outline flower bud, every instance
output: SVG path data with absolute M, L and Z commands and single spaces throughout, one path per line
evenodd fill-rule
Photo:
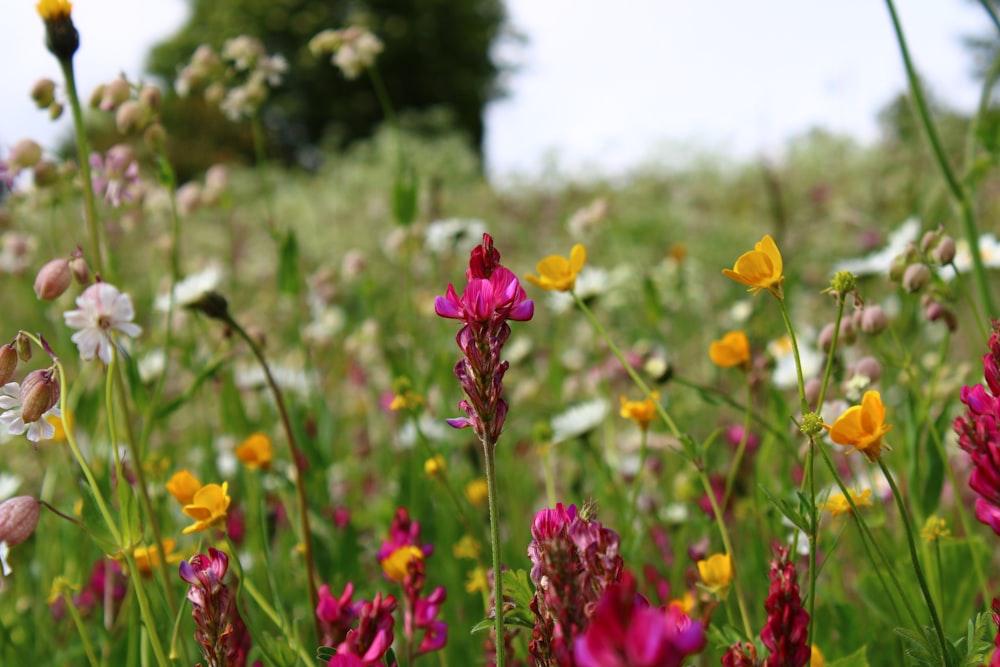
M 89 266 L 85 259 L 80 255 L 72 258 L 69 264 L 73 277 L 78 284 L 86 286 L 90 284 L 90 273 Z
M 101 100 L 99 106 L 100 109 L 106 111 L 112 111 L 131 97 L 131 87 L 128 81 L 123 77 L 119 76 L 107 84 L 103 87 Z
M 128 135 L 138 131 L 143 130 L 148 123 L 150 118 L 150 111 L 148 106 L 142 102 L 134 100 L 127 100 L 119 106 L 116 115 L 116 126 L 120 134 Z
M 915 263 L 907 267 L 902 278 L 902 285 L 905 290 L 910 293 L 914 293 L 919 291 L 925 287 L 930 281 L 932 276 L 930 269 L 926 264 L 920 263 Z
M 934 250 L 939 242 L 944 231 L 940 228 L 936 230 L 927 231 L 923 236 L 921 240 L 920 247 L 921 252 L 927 254 Z
M 70 267 L 70 260 L 66 258 L 58 258 L 50 261 L 44 265 L 38 273 L 34 282 L 34 290 L 37 298 L 44 301 L 51 301 L 62 295 L 68 288 L 72 281 L 72 273 Z
M 865 356 L 857 361 L 854 366 L 854 373 L 868 377 L 873 384 L 881 378 L 882 372 L 882 366 L 878 360 L 871 356 Z
M 15 144 L 11 149 L 7 160 L 8 164 L 18 169 L 30 168 L 39 162 L 42 156 L 42 148 L 38 143 L 30 139 L 22 139 Z
M 34 182 L 37 187 L 46 187 L 52 185 L 58 181 L 59 177 L 59 168 L 54 162 L 47 160 L 41 160 L 35 166 L 33 171 L 34 175 Z
M 32 371 L 22 382 L 19 395 L 21 403 L 21 419 L 26 424 L 32 423 L 41 418 L 43 414 L 52 408 L 58 403 L 60 396 L 59 382 L 55 381 L 53 370 L 49 369 Z
M 37 108 L 42 109 L 48 108 L 54 101 L 54 92 L 56 84 L 52 79 L 44 78 L 35 82 L 31 90 L 31 97 L 36 104 Z
M 91 108 L 99 108 L 103 97 L 106 84 L 99 84 L 92 92 L 88 101 L 88 106 Z
M 191 181 L 181 186 L 176 192 L 176 197 L 179 210 L 181 214 L 186 215 L 191 214 L 199 208 L 201 201 L 201 187 L 198 183 Z
M 956 253 L 956 245 L 954 239 L 949 236 L 944 236 L 932 252 L 931 255 L 935 262 L 941 265 L 946 265 L 952 262 Z
M 19 359 L 23 362 L 28 362 L 32 357 L 32 344 L 30 339 L 22 333 L 19 333 L 15 340 L 15 347 L 16 347 Z
M 955 314 L 938 301 L 930 300 L 924 307 L 924 313 L 925 319 L 929 322 L 935 322 L 943 319 L 950 332 L 956 331 L 958 324 Z
M 0 542 L 6 542 L 8 547 L 13 547 L 27 540 L 35 530 L 39 517 L 40 505 L 35 498 L 28 496 L 17 496 L 0 503 Z
M 822 380 L 814 377 L 805 382 L 804 391 L 806 398 L 807 404 L 814 409 L 816 409 L 822 385 Z
M 13 344 L 8 343 L 0 347 L 0 386 L 7 384 L 13 377 L 19 360 L 16 348 Z
M 167 134 L 162 125 L 155 122 L 145 129 L 144 136 L 144 140 L 148 148 L 155 153 L 161 153 L 165 150 Z
M 64 111 L 64 105 L 58 102 L 53 102 L 49 107 L 49 116 L 50 120 L 54 121 L 59 119 Z
M 818 344 L 821 350 L 828 353 L 833 343 L 835 327 L 835 323 L 831 322 L 825 325 L 818 338 Z
M 147 85 L 141 89 L 139 96 L 139 100 L 148 107 L 151 111 L 159 111 L 162 100 L 162 92 L 157 86 Z
M 883 332 L 888 326 L 888 318 L 883 308 L 877 305 L 871 305 L 864 308 L 861 312 L 861 321 L 860 328 L 863 333 L 870 335 L 877 335 Z
M 896 255 L 891 262 L 889 270 L 889 279 L 895 282 L 899 282 L 908 266 L 907 260 L 904 254 Z

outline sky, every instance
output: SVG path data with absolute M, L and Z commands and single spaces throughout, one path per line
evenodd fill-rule
M 487 110 L 486 160 L 491 175 L 532 174 L 553 163 L 568 173 L 621 173 L 638 164 L 706 150 L 741 158 L 778 155 L 788 139 L 816 126 L 851 134 L 865 141 L 876 137 L 876 112 L 905 87 L 905 75 L 885 3 L 872 0 L 777 0 L 700 2 L 687 0 L 507 0 L 512 24 L 527 39 L 522 45 L 503 45 L 498 52 L 518 66 L 507 78 L 508 95 Z M 82 39 L 75 63 L 80 89 L 85 98 L 94 87 L 122 72 L 137 77 L 149 46 L 174 32 L 186 18 L 185 0 L 75 0 L 73 14 Z M 979 4 L 966 0 L 896 0 L 917 67 L 937 97 L 960 111 L 974 108 L 979 91 L 970 76 L 971 60 L 961 38 L 993 30 Z M 0 60 L 6 64 L 0 82 L 0 154 L 21 138 L 30 137 L 49 147 L 70 126 L 68 115 L 54 124 L 32 104 L 27 92 L 40 76 L 59 80 L 58 65 L 43 47 L 43 27 L 34 10 L 34 0 L 4 0 L 0 24 Z

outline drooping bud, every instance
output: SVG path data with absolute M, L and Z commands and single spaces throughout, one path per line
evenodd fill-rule
M 921 252 L 928 254 L 936 248 L 942 237 L 943 231 L 942 227 L 937 229 L 925 232 L 921 240 L 920 247 Z
M 97 86 L 92 92 L 88 101 L 88 106 L 91 108 L 99 108 L 104 95 L 104 92 L 106 85 L 102 83 Z
M 861 315 L 860 328 L 865 334 L 872 335 L 876 335 L 882 333 L 888 326 L 888 318 L 883 308 L 877 305 L 871 305 L 865 307 Z
M 878 360 L 871 356 L 865 356 L 858 360 L 854 366 L 854 373 L 868 377 L 873 384 L 880 379 L 882 374 L 882 365 Z
M 116 114 L 116 126 L 120 134 L 127 135 L 143 130 L 148 123 L 150 118 L 150 111 L 147 105 L 137 100 L 127 100 L 118 107 Z
M 18 362 L 18 356 L 17 351 L 13 344 L 8 343 L 0 347 L 0 386 L 7 384 L 13 378 Z
M 43 414 L 52 408 L 58 403 L 60 396 L 59 383 L 55 380 L 53 369 L 41 369 L 29 373 L 20 386 L 21 420 L 26 424 L 32 423 L 39 420 Z
M 139 96 L 139 100 L 148 107 L 151 111 L 159 111 L 162 100 L 162 92 L 157 86 L 147 85 L 141 89 Z
M 929 322 L 943 321 L 951 332 L 957 331 L 958 322 L 954 313 L 940 302 L 932 299 L 924 305 L 924 313 L 925 319 Z
M 73 277 L 78 284 L 86 286 L 90 284 L 90 271 L 89 266 L 82 254 L 77 254 L 71 259 L 69 264 Z
M 58 102 L 53 102 L 49 107 L 49 116 L 50 120 L 58 120 L 61 116 L 64 110 L 64 105 Z
M 47 187 L 57 182 L 59 178 L 59 168 L 54 162 L 47 160 L 41 160 L 35 166 L 33 172 L 35 185 L 39 187 Z
M 106 111 L 112 111 L 131 97 L 131 87 L 128 81 L 123 77 L 119 76 L 108 83 L 103 88 L 99 109 Z
M 0 503 L 0 542 L 6 542 L 8 547 L 16 546 L 29 538 L 35 529 L 39 518 L 40 506 L 35 498 L 28 496 L 17 496 Z
M 42 267 L 38 273 L 34 282 L 34 290 L 38 299 L 45 301 L 51 301 L 62 295 L 68 288 L 72 281 L 72 272 L 70 268 L 70 260 L 64 257 L 51 260 Z
M 946 265 L 952 262 L 956 253 L 956 244 L 953 238 L 949 236 L 944 236 L 932 252 L 931 255 L 935 262 L 941 265 Z
M 56 84 L 52 79 L 44 78 L 36 81 L 31 90 L 31 97 L 39 109 L 47 109 L 54 101 L 54 92 Z
M 41 159 L 42 155 L 42 148 L 38 143 L 30 139 L 23 139 L 14 144 L 10 151 L 7 161 L 10 165 L 16 168 L 21 169 L 34 167 Z
M 919 291 L 929 283 L 932 277 L 930 269 L 926 264 L 920 263 L 916 263 L 908 266 L 903 274 L 902 281 L 902 285 L 905 290 L 910 293 L 914 293 Z
M 19 359 L 23 362 L 29 361 L 32 357 L 32 344 L 30 338 L 20 332 L 19 332 L 15 340 L 15 344 Z

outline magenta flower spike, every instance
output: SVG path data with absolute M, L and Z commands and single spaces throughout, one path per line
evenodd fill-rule
M 987 525 L 1000 537 L 1000 322 L 993 322 L 994 331 L 989 340 L 989 351 L 983 357 L 984 375 L 987 385 L 966 386 L 961 389 L 960 399 L 966 406 L 965 414 L 955 419 L 954 428 L 959 437 L 959 444 L 968 455 L 972 464 L 969 487 L 979 495 L 975 502 L 975 513 L 978 520 Z
M 811 648 L 808 635 L 809 615 L 802 607 L 795 565 L 789 558 L 789 549 L 785 547 L 776 547 L 777 554 L 770 567 L 770 575 L 771 583 L 765 605 L 768 617 L 760 635 L 762 643 L 769 649 L 770 653 L 765 663 L 765 667 L 803 667 L 809 663 L 811 658 Z
M 250 649 L 250 636 L 238 612 L 235 600 L 224 581 L 228 566 L 228 555 L 210 547 L 208 555 L 197 554 L 188 561 L 181 561 L 179 568 L 180 577 L 191 586 L 186 597 L 192 604 L 192 613 L 196 626 L 195 637 L 202 649 L 206 667 L 244 666 Z

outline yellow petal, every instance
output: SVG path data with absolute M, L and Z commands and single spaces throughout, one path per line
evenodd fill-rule
M 569 262 L 569 269 L 574 275 L 579 273 L 586 261 L 586 252 L 585 247 L 581 244 L 575 244 L 571 250 Z

